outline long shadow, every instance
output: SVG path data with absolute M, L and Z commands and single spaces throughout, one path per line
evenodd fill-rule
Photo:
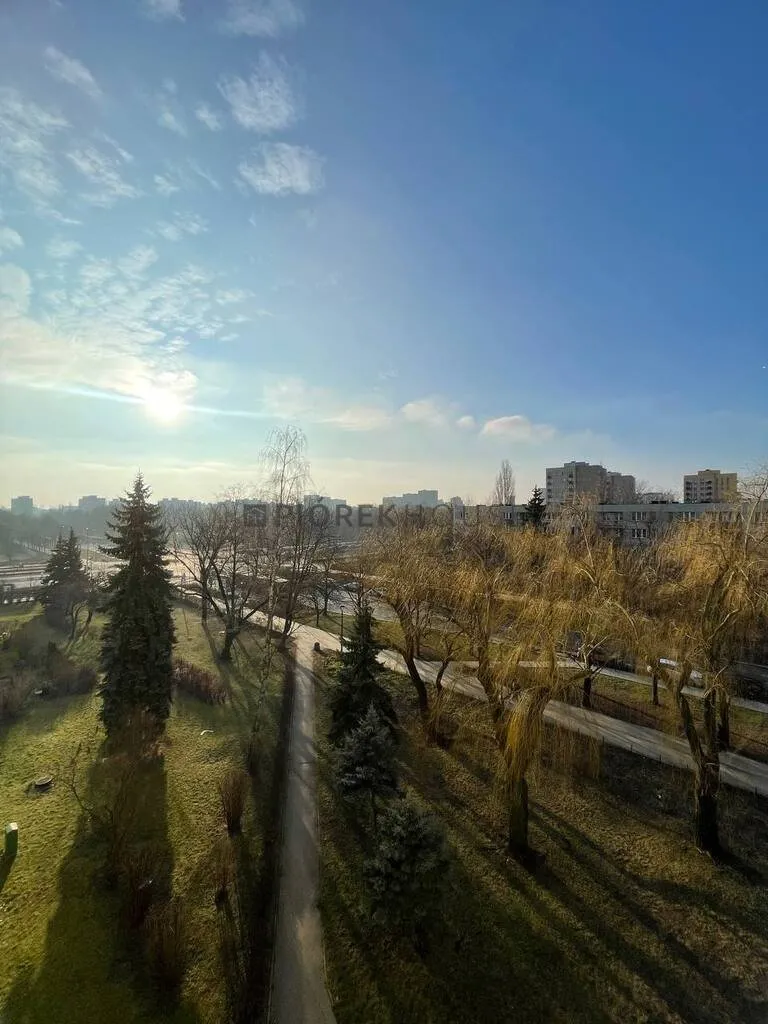
M 567 838 L 569 855 L 615 903 L 649 935 L 663 942 L 664 956 L 655 957 L 628 940 L 626 930 L 611 928 L 575 890 L 562 879 L 550 872 L 545 881 L 547 888 L 579 919 L 605 938 L 611 949 L 685 1020 L 720 1020 L 724 1009 L 737 1010 L 736 1019 L 747 1020 L 754 1007 L 744 996 L 737 983 L 717 969 L 711 958 L 701 957 L 686 945 L 649 911 L 640 894 L 633 892 L 633 876 L 621 865 L 614 862 L 579 829 L 554 812 L 538 810 L 538 825 L 562 846 L 562 836 Z M 685 991 L 684 980 L 676 969 L 679 965 L 698 975 L 707 988 L 707 997 L 703 1004 L 701 991 Z M 726 1006 L 718 1005 L 723 996 L 728 1000 Z
M 19 974 L 6 1000 L 3 1024 L 102 1024 L 106 1021 L 134 1021 L 160 1018 L 180 1024 L 194 1024 L 198 1018 L 193 1008 L 168 996 L 156 983 L 147 958 L 141 932 L 130 927 L 126 921 L 122 884 L 117 888 L 108 884 L 104 875 L 105 847 L 103 840 L 94 834 L 89 818 L 83 813 L 78 822 L 75 838 L 58 874 L 58 906 L 48 926 L 44 955 L 39 970 L 27 968 Z M 159 907 L 169 894 L 172 869 L 172 848 L 168 837 L 166 775 L 161 757 L 141 765 L 136 777 L 138 814 L 131 840 L 133 849 L 152 846 L 152 886 L 156 893 L 153 904 Z M 105 763 L 100 759 L 90 768 L 84 798 L 95 802 L 103 792 Z
M 9 876 L 14 863 L 16 859 L 0 853 L 0 893 L 2 893 L 3 888 Z

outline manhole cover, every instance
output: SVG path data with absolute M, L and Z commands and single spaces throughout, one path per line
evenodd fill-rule
M 53 781 L 53 777 L 49 775 L 44 775 L 34 780 L 34 788 L 38 791 L 47 791 L 52 785 Z

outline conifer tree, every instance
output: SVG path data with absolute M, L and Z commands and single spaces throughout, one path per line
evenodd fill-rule
M 377 680 L 382 668 L 377 658 L 380 648 L 373 638 L 372 629 L 372 612 L 366 604 L 357 611 L 350 636 L 344 643 L 338 675 L 338 684 L 331 697 L 332 722 L 329 735 L 332 742 L 337 743 L 350 731 L 358 726 L 369 707 L 373 706 L 395 738 L 397 718 L 389 693 Z
M 106 606 L 108 621 L 103 633 L 101 661 L 104 674 L 102 718 L 109 735 L 128 723 L 136 712 L 145 712 L 152 716 L 159 729 L 163 727 L 170 710 L 172 678 L 172 651 L 175 639 L 171 602 L 172 598 L 171 575 L 166 566 L 167 538 L 160 509 L 149 501 L 149 491 L 139 473 L 133 487 L 113 514 L 106 533 L 110 544 L 100 550 L 123 563 L 110 581 Z
M 395 758 L 395 744 L 390 731 L 372 705 L 361 720 L 359 725 L 346 735 L 338 755 L 337 768 L 337 780 L 340 791 L 347 796 L 367 795 L 370 802 L 373 826 L 377 829 L 377 798 L 393 797 L 397 792 L 397 776 Z
M 543 492 L 541 488 L 537 486 L 533 488 L 532 496 L 523 508 L 522 517 L 524 524 L 532 526 L 534 529 L 539 530 L 543 528 L 546 511 L 546 505 L 543 496 Z
M 42 581 L 43 590 L 40 600 L 45 610 L 46 617 L 51 624 L 59 628 L 69 628 L 72 638 L 75 632 L 79 610 L 87 601 L 89 590 L 89 581 L 82 562 L 80 546 L 71 527 L 66 541 L 60 533 L 48 561 Z

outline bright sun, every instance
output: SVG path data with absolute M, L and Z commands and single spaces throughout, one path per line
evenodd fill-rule
M 184 408 L 183 403 L 178 395 L 168 388 L 156 387 L 149 387 L 143 397 L 143 401 L 147 414 L 154 419 L 163 423 L 171 423 L 178 419 Z

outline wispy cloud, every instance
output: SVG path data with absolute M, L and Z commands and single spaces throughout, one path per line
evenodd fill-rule
M 495 437 L 502 437 L 509 440 L 525 442 L 533 442 L 547 440 L 553 437 L 555 433 L 555 429 L 552 425 L 532 423 L 526 416 L 517 414 L 487 420 L 484 424 L 481 431 L 483 435 Z
M 96 138 L 112 147 L 123 162 L 128 163 L 132 163 L 134 159 L 133 155 L 125 149 L 113 138 L 104 132 L 99 130 L 94 133 Z
M 156 121 L 159 126 L 182 137 L 186 137 L 188 133 L 183 110 L 177 98 L 178 89 L 175 81 L 170 78 L 164 78 L 161 89 L 149 102 L 150 107 L 154 110 Z
M 278 62 L 262 51 L 248 79 L 237 76 L 225 76 L 218 82 L 218 89 L 231 108 L 232 117 L 244 128 L 266 134 L 281 130 L 293 124 L 299 115 L 299 103 L 290 82 L 287 66 L 283 61 Z
M 66 153 L 67 159 L 98 191 L 84 194 L 83 198 L 94 205 L 107 207 L 113 205 L 117 200 L 136 198 L 142 194 L 140 189 L 126 181 L 121 177 L 118 162 L 91 146 L 86 146 Z
M 27 196 L 39 210 L 48 208 L 51 199 L 60 193 L 61 187 L 56 171 L 54 161 L 47 147 L 48 139 L 69 126 L 66 120 L 28 100 L 16 90 L 11 88 L 0 88 L 0 169 L 6 172 L 18 191 Z
M 49 242 L 46 247 L 46 254 L 50 259 L 58 261 L 64 261 L 71 258 L 83 248 L 79 242 L 56 237 Z
M 158 255 L 155 249 L 149 246 L 140 245 L 133 249 L 117 263 L 118 270 L 124 275 L 130 278 L 137 278 L 143 276 L 146 272 L 158 259 Z
M 10 319 L 22 316 L 28 309 L 31 291 L 31 282 L 29 276 L 24 269 L 8 262 L 7 264 L 0 264 L 0 315 Z M 10 327 L 6 323 L 4 329 Z
M 267 37 L 275 37 L 283 31 L 294 29 L 302 25 L 304 21 L 304 12 L 294 0 L 228 0 L 226 15 L 221 24 L 223 30 L 233 34 Z
M 155 229 L 159 235 L 169 241 L 179 241 L 185 236 L 195 236 L 204 233 L 208 230 L 207 222 L 196 214 L 190 213 L 176 214 L 173 221 L 160 221 Z
M 168 197 L 180 191 L 182 186 L 178 181 L 173 180 L 170 176 L 156 174 L 153 179 L 156 191 L 164 197 Z
M 424 424 L 433 427 L 441 428 L 447 426 L 449 421 L 449 409 L 441 399 L 434 397 L 427 397 L 409 402 L 402 406 L 400 412 L 402 416 L 407 422 Z
M 0 256 L 4 253 L 23 246 L 23 240 L 21 235 L 17 231 L 6 226 L 0 226 Z
M 245 289 L 225 289 L 217 291 L 215 296 L 217 304 L 224 305 L 238 303 L 252 297 L 253 293 Z
M 456 426 L 463 430 L 474 430 L 476 426 L 476 422 L 474 416 L 470 415 L 463 415 L 456 420 Z
M 219 113 L 205 103 L 200 103 L 195 110 L 195 117 L 206 127 L 212 131 L 220 131 L 223 127 L 223 121 Z
M 181 0 L 142 0 L 141 8 L 145 15 L 155 20 L 163 20 L 172 19 L 183 20 L 182 4 Z
M 76 59 L 68 56 L 52 46 L 48 46 L 44 53 L 45 68 L 53 77 L 78 89 L 93 99 L 99 99 L 102 95 L 102 91 L 91 72 L 83 63 Z
M 253 161 L 242 161 L 238 168 L 239 177 L 258 193 L 276 196 L 283 196 L 293 193 L 305 196 L 319 190 L 324 186 L 323 159 L 311 149 L 284 143 L 263 143 L 252 153 Z

